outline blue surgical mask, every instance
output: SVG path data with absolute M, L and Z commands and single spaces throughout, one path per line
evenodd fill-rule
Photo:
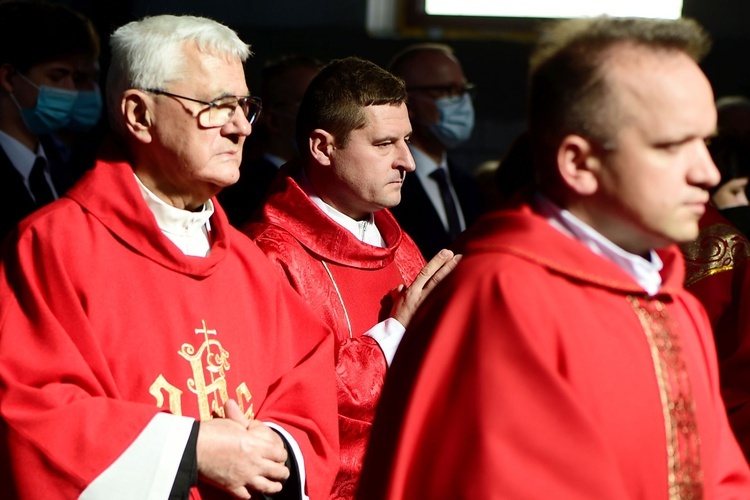
M 75 103 L 78 97 L 78 91 L 63 89 L 44 85 L 38 86 L 19 73 L 23 79 L 38 90 L 37 102 L 34 108 L 22 108 L 12 95 L 14 101 L 18 107 L 25 123 L 31 132 L 36 135 L 47 135 L 61 128 L 69 123 Z
M 447 149 L 452 149 L 464 142 L 469 138 L 473 130 L 475 114 L 470 95 L 465 92 L 462 96 L 446 97 L 436 99 L 435 103 L 440 115 L 440 120 L 429 127 L 431 131 L 440 142 Z
M 101 92 L 98 89 L 89 91 L 79 91 L 77 100 L 75 102 L 71 113 L 70 122 L 65 126 L 69 130 L 76 133 L 89 131 L 97 124 L 100 118 L 103 106 Z

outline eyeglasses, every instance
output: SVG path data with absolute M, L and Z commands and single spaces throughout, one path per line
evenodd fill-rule
M 222 127 L 231 121 L 238 106 L 241 108 L 248 121 L 251 125 L 256 121 L 260 114 L 262 109 L 262 103 L 261 99 L 253 96 L 228 96 L 220 97 L 212 101 L 208 102 L 189 97 L 175 94 L 158 89 L 144 89 L 144 91 L 152 93 L 187 100 L 209 106 L 198 113 L 198 120 L 200 125 L 205 128 L 209 128 Z
M 472 98 L 476 91 L 475 84 L 467 83 L 461 86 L 451 85 L 437 85 L 415 86 L 410 86 L 406 88 L 407 92 L 416 91 L 426 91 L 438 93 L 442 95 L 453 96 L 462 96 L 468 93 Z

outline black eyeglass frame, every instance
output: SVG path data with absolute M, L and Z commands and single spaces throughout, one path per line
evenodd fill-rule
M 263 108 L 262 101 L 260 98 L 253 96 L 225 96 L 219 97 L 210 102 L 172 93 L 159 89 L 153 89 L 150 88 L 142 90 L 150 93 L 183 99 L 209 106 L 200 113 L 209 111 L 217 106 L 217 102 L 231 97 L 237 99 L 237 105 L 244 109 L 243 102 L 248 103 L 247 112 L 245 115 L 250 125 L 253 125 L 257 120 Z M 230 121 L 233 115 L 230 115 L 230 119 L 224 125 Z M 220 127 L 218 124 L 216 127 Z
M 461 86 L 449 85 L 435 85 L 413 86 L 406 86 L 406 92 L 419 91 L 436 91 L 445 93 L 449 95 L 461 95 L 468 94 L 473 97 L 476 91 L 476 86 L 471 83 L 467 83 Z M 454 92 L 460 89 L 459 93 Z

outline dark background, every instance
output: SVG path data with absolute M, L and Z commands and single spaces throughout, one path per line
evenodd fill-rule
M 391 0 L 66 0 L 62 2 L 91 17 L 103 39 L 103 69 L 107 64 L 106 38 L 118 26 L 143 16 L 168 13 L 203 15 L 217 20 L 236 30 L 244 41 L 250 44 L 255 55 L 247 62 L 246 71 L 251 91 L 258 87 L 260 70 L 267 61 L 292 53 L 312 55 L 323 60 L 354 55 L 368 59 L 385 67 L 393 54 L 410 43 L 428 40 L 442 41 L 453 46 L 467 77 L 479 89 L 476 97 L 477 125 L 471 140 L 456 152 L 457 159 L 470 171 L 484 160 L 499 159 L 513 139 L 524 127 L 527 60 L 533 41 L 533 31 L 502 37 L 495 33 L 474 33 L 465 30 L 458 38 L 439 36 L 440 30 L 401 30 L 385 35 L 374 35 L 367 28 L 368 1 L 378 3 Z M 684 0 L 683 16 L 697 19 L 710 33 L 714 41 L 713 49 L 702 65 L 712 84 L 717 97 L 732 94 L 750 95 L 750 0 Z

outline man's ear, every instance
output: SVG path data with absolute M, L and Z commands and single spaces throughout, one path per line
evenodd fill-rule
M 146 96 L 142 91 L 135 89 L 129 89 L 125 91 L 121 100 L 120 107 L 124 122 L 127 130 L 138 140 L 145 143 L 150 143 L 152 140 L 152 132 L 151 128 L 153 119 L 153 110 L 149 107 L 153 105 L 153 101 Z
M 322 129 L 314 129 L 310 135 L 309 140 L 309 146 L 311 155 L 319 164 L 327 166 L 331 165 L 331 157 L 334 150 L 336 149 L 334 145 L 334 137 L 328 132 Z
M 14 74 L 15 71 L 12 65 L 7 63 L 0 65 L 0 85 L 6 92 L 11 93 L 13 90 L 13 86 L 10 81 L 10 77 Z
M 561 142 L 557 151 L 557 168 L 564 183 L 572 190 L 580 195 L 585 196 L 594 194 L 598 190 L 599 174 L 601 167 L 601 160 L 594 145 L 588 140 L 578 135 L 568 135 Z

